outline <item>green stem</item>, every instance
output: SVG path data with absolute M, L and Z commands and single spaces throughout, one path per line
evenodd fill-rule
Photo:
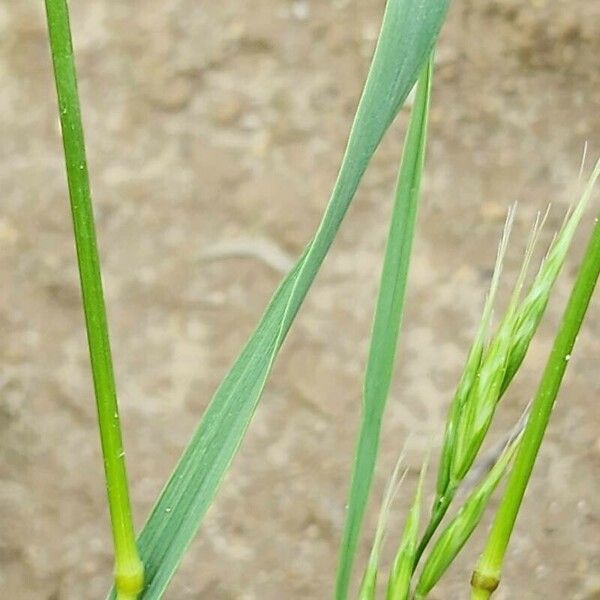
M 89 182 L 67 2 L 63 0 L 46 0 L 47 21 L 57 94 L 72 215 L 89 349 L 97 407 L 115 554 L 115 579 L 120 598 L 124 600 L 136 598 L 143 586 L 143 567 L 136 548 L 131 512 L 108 331 Z
M 598 278 L 600 273 L 600 221 L 596 218 L 596 223 L 582 263 L 579 269 L 575 283 L 533 404 L 520 447 L 508 481 L 506 490 L 496 515 L 484 550 L 479 560 L 472 579 L 472 591 L 471 600 L 487 600 L 499 584 L 503 560 L 516 519 L 563 377 Z
M 426 529 L 419 543 L 415 556 L 413 571 L 415 570 L 426 548 L 439 526 L 447 512 L 450 505 L 454 497 L 456 487 L 452 484 L 447 490 L 443 497 L 442 497 L 437 501 Z

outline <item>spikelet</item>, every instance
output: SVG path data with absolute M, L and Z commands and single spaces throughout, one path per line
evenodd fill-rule
M 427 463 L 425 463 L 422 468 L 413 504 L 408 514 L 397 553 L 390 574 L 387 590 L 386 600 L 408 600 L 409 596 L 411 579 L 413 571 L 418 540 L 423 484 L 427 467 Z
M 539 235 L 541 225 L 538 215 L 527 245 L 523 262 L 507 309 L 496 331 L 484 353 L 479 370 L 474 377 L 474 383 L 470 389 L 462 410 L 456 438 L 456 446 L 451 469 L 451 477 L 454 482 L 461 482 L 472 465 L 484 440 L 499 400 L 513 342 L 512 336 L 515 316 L 529 266 Z
M 491 496 L 506 470 L 521 440 L 521 435 L 508 446 L 492 469 L 483 481 L 469 496 L 457 514 L 445 529 L 435 544 L 426 561 L 416 587 L 416 598 L 424 598 L 439 580 L 460 551 L 480 521 Z
M 468 392 L 451 414 L 453 436 L 450 457 L 446 456 L 446 446 L 444 450 L 438 495 L 443 485 L 455 487 L 467 474 L 477 455 L 489 428 L 498 403 L 521 365 L 546 309 L 554 285 L 564 262 L 575 232 L 591 196 L 594 184 L 600 175 L 600 164 L 599 160 L 575 208 L 567 218 L 551 245 L 548 252 L 526 294 L 522 298 L 525 279 L 537 240 L 545 218 L 538 218 L 532 231 L 523 262 L 508 308 L 488 346 L 483 350 L 477 372 L 463 375 L 463 380 L 473 381 Z M 470 366 L 467 362 L 466 373 Z
M 372 547 L 367 566 L 365 570 L 359 591 L 358 600 L 375 600 L 376 596 L 376 588 L 381 548 L 386 530 L 387 521 L 389 514 L 392 502 L 407 472 L 400 474 L 400 468 L 403 461 L 403 452 L 396 464 L 385 495 L 380 512 L 376 531 Z
M 448 492 L 448 487 L 450 483 L 451 465 L 455 450 L 457 429 L 466 399 L 471 389 L 479 371 L 490 324 L 493 306 L 498 287 L 503 264 L 514 219 L 516 205 L 513 205 L 508 213 L 502 237 L 498 249 L 496 261 L 489 291 L 487 295 L 481 319 L 474 342 L 469 352 L 465 366 L 450 408 L 445 430 L 437 481 L 436 496 L 436 503 L 439 503 Z
M 600 161 L 598 161 L 577 205 L 565 221 L 560 231 L 551 245 L 526 297 L 520 305 L 516 315 L 513 333 L 513 346 L 511 350 L 503 384 L 502 391 L 506 389 L 523 361 L 529 345 L 545 311 L 553 286 L 564 262 L 576 230 L 591 196 L 597 179 L 600 175 Z

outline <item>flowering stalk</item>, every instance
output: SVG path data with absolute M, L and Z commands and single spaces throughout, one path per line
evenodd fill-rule
M 47 22 L 59 108 L 68 183 L 83 303 L 96 401 L 115 554 L 115 580 L 119 600 L 135 600 L 143 586 L 143 566 L 137 551 L 132 521 L 128 486 L 107 324 L 88 173 L 67 2 L 66 0 L 46 0 Z

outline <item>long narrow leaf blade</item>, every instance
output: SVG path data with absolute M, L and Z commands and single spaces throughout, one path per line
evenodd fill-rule
M 157 599 L 161 597 L 197 530 L 242 440 L 259 400 L 276 355 L 327 253 L 373 153 L 416 79 L 434 44 L 446 11 L 448 0 L 390 0 L 377 48 L 334 189 L 317 233 L 297 263 L 279 286 L 259 324 L 231 369 L 217 390 L 192 438 L 159 498 L 139 538 L 139 547 L 145 567 L 146 587 L 141 597 L 145 600 Z
M 432 70 L 432 57 L 419 78 L 416 96 L 406 137 L 396 189 L 394 204 L 382 271 L 364 383 L 362 417 L 353 467 L 344 532 L 341 543 L 336 586 L 336 598 L 343 600 L 347 596 L 354 558 L 372 482 L 378 452 L 381 423 L 393 374 L 398 337 L 401 324 L 420 189 L 421 175 L 424 163 Z

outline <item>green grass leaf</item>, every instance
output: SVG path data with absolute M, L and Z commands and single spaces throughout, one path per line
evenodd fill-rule
M 390 0 L 386 10 L 381 33 L 338 176 L 330 200 L 316 234 L 294 267 L 281 283 L 249 341 L 215 393 L 197 429 L 159 498 L 138 540 L 139 547 L 145 567 L 146 585 L 141 597 L 148 600 L 161 597 L 197 530 L 241 442 L 255 410 L 277 353 L 330 247 L 367 166 L 381 139 L 397 113 L 431 52 L 445 15 L 448 0 Z
M 419 79 L 416 96 L 406 137 L 396 189 L 395 198 L 383 265 L 364 382 L 362 415 L 351 479 L 345 525 L 341 543 L 336 585 L 336 598 L 342 600 L 347 596 L 354 558 L 373 478 L 379 446 L 381 423 L 393 374 L 398 337 L 401 324 L 420 189 L 420 181 L 424 163 L 431 84 L 433 58 L 430 58 Z

